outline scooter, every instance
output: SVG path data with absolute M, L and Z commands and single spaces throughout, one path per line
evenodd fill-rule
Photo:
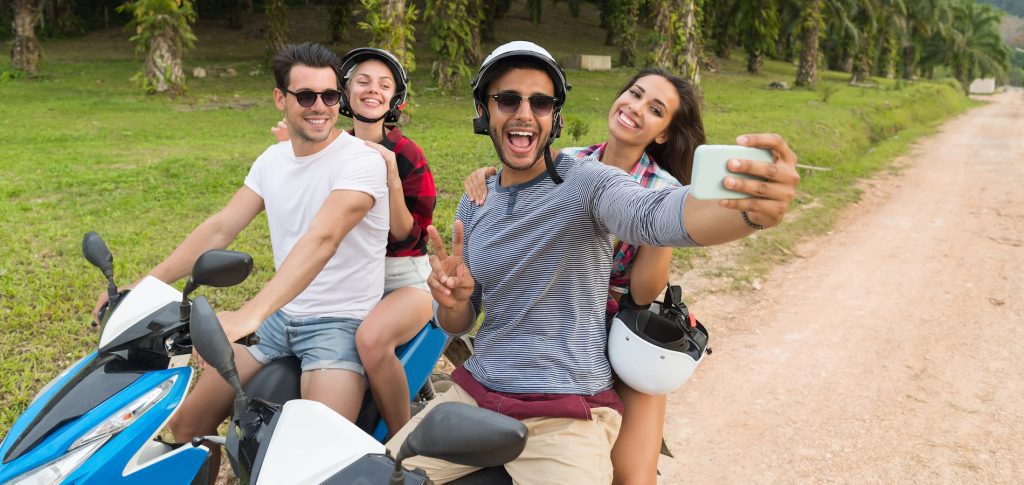
M 85 258 L 102 271 L 108 283 L 108 304 L 101 310 L 99 348 L 63 371 L 40 391 L 0 443 L 0 483 L 167 483 L 206 482 L 209 447 L 202 443 L 187 446 L 164 442 L 156 436 L 183 402 L 194 372 L 187 364 L 193 350 L 189 325 L 192 305 L 189 295 L 201 286 L 228 287 L 246 280 L 252 268 L 252 258 L 243 253 L 213 249 L 198 259 L 183 292 L 149 276 L 132 289 L 119 291 L 114 283 L 112 255 L 103 240 L 95 233 L 86 234 L 82 247 Z M 446 334 L 429 324 L 413 340 L 401 349 L 399 354 L 412 385 L 419 389 L 428 377 L 445 344 Z M 380 429 L 379 418 L 366 426 Z
M 206 298 L 200 295 L 192 306 L 191 327 L 196 350 L 235 390 L 234 410 L 224 444 L 233 468 L 242 483 L 263 484 L 303 484 L 307 483 L 417 485 L 433 483 L 421 469 L 408 470 L 401 465 L 404 459 L 419 455 L 485 469 L 455 483 L 489 483 L 490 470 L 504 471 L 500 466 L 517 458 L 525 447 L 528 431 L 520 421 L 485 409 L 454 402 L 441 403 L 429 412 L 401 446 L 397 456 L 392 457 L 380 442 L 323 404 L 310 400 L 293 399 L 282 405 L 247 396 L 238 378 L 232 348 Z M 216 441 L 215 437 L 197 437 L 194 443 Z
M 85 258 L 102 271 L 108 282 L 108 302 L 100 319 L 100 339 L 98 349 L 69 367 L 43 388 L 11 428 L 0 446 L 0 483 L 29 484 L 74 483 L 182 483 L 206 476 L 207 447 L 175 446 L 155 438 L 182 402 L 194 373 L 187 364 L 192 352 L 189 328 L 190 294 L 201 286 L 225 287 L 235 285 L 247 279 L 252 267 L 252 258 L 243 253 L 221 250 L 208 252 L 197 260 L 183 293 L 152 277 L 146 277 L 132 290 L 118 291 L 113 279 L 113 258 L 104 241 L 92 231 L 85 236 L 82 247 Z

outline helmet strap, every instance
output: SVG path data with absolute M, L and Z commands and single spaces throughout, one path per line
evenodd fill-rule
M 561 129 L 562 121 L 560 113 L 560 108 L 553 113 L 552 122 L 552 128 L 544 152 L 545 163 L 547 171 L 552 180 L 556 184 L 560 184 L 564 181 L 557 172 L 551 153 L 551 146 L 556 138 L 559 136 Z
M 374 123 L 378 122 L 382 120 L 386 117 L 388 113 L 376 118 L 372 119 L 361 115 L 353 110 L 352 113 L 354 118 L 361 122 L 368 123 Z
M 555 184 L 560 184 L 564 181 L 557 172 L 551 153 L 551 144 L 554 138 L 550 138 L 544 150 L 545 163 L 547 172 Z

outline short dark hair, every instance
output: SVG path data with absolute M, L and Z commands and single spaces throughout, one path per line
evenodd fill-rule
M 338 89 L 341 85 L 340 61 L 336 54 L 325 46 L 317 43 L 306 42 L 301 44 L 288 44 L 277 54 L 273 58 L 271 62 L 277 88 L 283 91 L 287 89 L 290 83 L 290 72 L 293 66 L 297 64 L 315 68 L 331 68 L 335 73 L 338 83 Z
M 640 71 L 630 79 L 620 91 L 619 96 L 632 86 L 641 78 L 649 76 L 659 76 L 670 82 L 676 90 L 680 100 L 679 107 L 673 115 L 668 130 L 667 140 L 660 144 L 652 141 L 645 149 L 646 153 L 653 158 L 658 165 L 666 170 L 684 185 L 689 184 L 695 150 L 697 146 L 707 142 L 700 111 L 701 96 L 695 84 L 659 68 L 647 68 Z

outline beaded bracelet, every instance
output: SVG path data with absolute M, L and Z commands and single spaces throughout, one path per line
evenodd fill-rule
M 758 230 L 763 230 L 767 228 L 762 225 L 754 223 L 750 220 L 746 211 L 741 211 L 742 218 L 745 224 L 751 228 Z

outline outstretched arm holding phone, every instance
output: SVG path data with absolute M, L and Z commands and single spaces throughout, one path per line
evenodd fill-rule
M 796 169 L 797 157 L 782 137 L 776 134 L 750 134 L 737 137 L 736 143 L 743 146 L 763 148 L 771 151 L 775 163 L 746 160 L 729 161 L 728 168 L 731 172 L 751 174 L 764 180 L 726 177 L 723 183 L 727 189 L 748 194 L 751 198 L 719 200 L 698 200 L 691 195 L 687 197 L 683 214 L 686 231 L 694 241 L 702 245 L 714 245 L 738 239 L 755 231 L 753 224 L 765 228 L 773 227 L 781 222 L 796 192 L 800 177 Z M 744 211 L 750 224 L 743 219 Z

